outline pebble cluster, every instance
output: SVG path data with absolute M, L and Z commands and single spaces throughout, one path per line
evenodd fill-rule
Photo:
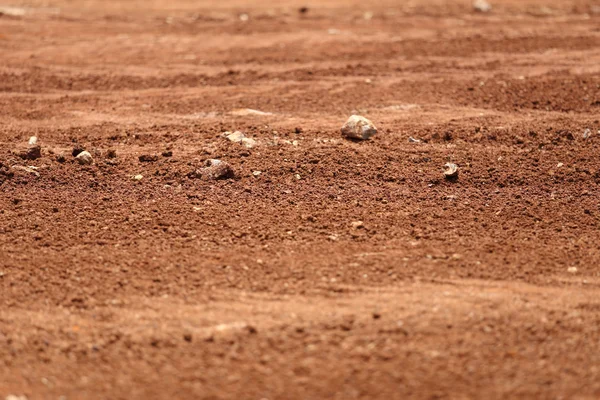
M 360 115 L 351 115 L 341 128 L 342 137 L 356 141 L 367 141 L 377 134 L 378 130 L 370 120 Z M 210 180 L 230 179 L 235 177 L 235 172 L 231 165 L 225 161 L 218 159 L 208 159 L 203 167 L 194 169 L 186 175 L 190 178 Z M 12 152 L 23 160 L 34 160 L 42 157 L 42 149 L 36 136 L 32 136 L 26 146 Z M 237 144 L 246 149 L 251 149 L 261 145 L 258 140 L 246 136 L 242 131 L 226 131 L 220 136 L 232 143 Z M 83 166 L 94 165 L 94 156 L 81 145 L 75 145 L 71 152 L 75 162 Z M 12 165 L 8 171 L 0 171 L 5 176 L 29 174 L 39 178 L 40 174 L 35 166 L 17 165 Z M 446 163 L 443 174 L 448 181 L 455 181 L 458 177 L 458 166 L 453 163 Z M 118 163 L 116 150 L 110 148 L 105 154 L 105 164 L 114 165 Z M 137 159 L 142 163 L 151 163 L 159 160 L 159 154 L 140 154 Z M 64 153 L 55 155 L 55 160 L 61 163 L 69 161 Z M 161 153 L 163 157 L 170 157 L 174 154 L 169 148 Z M 130 176 L 135 181 L 139 182 L 144 177 L 140 174 Z M 409 137 L 407 142 L 416 144 L 421 143 L 421 140 Z M 279 141 L 298 146 L 298 141 Z M 252 176 L 257 177 L 261 175 L 261 171 L 253 171 Z M 588 138 L 591 134 L 588 129 L 584 133 L 584 138 Z M 302 128 L 295 128 L 297 134 L 302 132 Z M 100 155 L 100 151 L 94 151 L 94 155 Z M 296 179 L 303 179 L 300 175 L 296 174 Z

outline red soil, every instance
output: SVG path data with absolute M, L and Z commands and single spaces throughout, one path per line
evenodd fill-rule
M 23 395 L 30 399 L 131 398 L 275 399 L 350 398 L 600 398 L 600 45 L 600 7 L 593 1 L 497 1 L 491 13 L 476 14 L 468 1 L 262 1 L 250 6 L 239 0 L 208 4 L 186 0 L 110 1 L 16 1 L 24 16 L 7 9 L 0 17 L 0 396 Z M 339 129 L 351 113 L 370 118 L 380 130 L 371 140 L 356 143 L 342 138 Z M 209 159 L 225 160 L 235 171 L 234 179 L 212 180 L 193 175 Z M 222 138 L 222 132 L 238 130 L 260 142 L 252 150 Z M 17 156 L 34 134 L 42 148 L 42 158 L 26 161 Z M 78 145 L 94 155 L 95 165 L 80 166 L 70 153 Z M 443 165 L 457 163 L 461 173 L 455 182 L 444 180 Z

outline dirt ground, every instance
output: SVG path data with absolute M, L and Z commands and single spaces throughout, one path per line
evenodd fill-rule
M 475 13 L 470 1 L 417 1 L 267 0 L 263 1 L 121 0 L 15 0 L 0 6 L 0 399 L 394 399 L 473 398 L 600 399 L 600 5 L 597 1 L 511 0 L 493 2 L 492 12 Z M 356 142 L 341 138 L 340 127 L 352 113 L 370 118 L 380 130 L 371 140 Z M 209 159 L 222 159 L 235 170 L 233 179 L 212 180 L 192 174 Z M 250 149 L 221 137 L 223 132 L 239 130 L 259 144 Z M 22 159 L 30 136 L 37 136 L 42 158 Z M 80 165 L 71 153 L 83 147 L 94 156 L 94 165 Z M 458 181 L 444 180 L 443 167 L 448 161 L 459 165 Z

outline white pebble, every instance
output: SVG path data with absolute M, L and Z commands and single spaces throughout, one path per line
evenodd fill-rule
M 245 147 L 249 149 L 253 148 L 258 144 L 257 141 L 251 138 L 247 138 L 245 137 L 246 138 L 242 138 L 241 142 Z
M 343 136 L 354 139 L 366 140 L 377 133 L 377 129 L 371 121 L 361 116 L 356 115 L 352 115 L 343 126 L 341 130 Z
M 10 395 L 10 394 L 5 397 L 5 400 L 28 400 L 27 396 L 23 395 Z
M 230 141 L 236 143 L 241 143 L 245 136 L 242 132 L 238 131 L 234 131 L 236 132 L 226 132 L 221 136 L 223 136 Z
M 583 133 L 583 137 L 584 139 L 588 139 L 591 135 L 591 131 L 588 127 L 587 129 L 585 129 Z
M 87 151 L 83 151 L 77 155 L 76 158 L 78 162 L 82 165 L 89 165 L 93 164 L 93 159 L 92 155 L 88 152 Z
M 447 163 L 444 165 L 445 169 L 444 174 L 447 179 L 457 178 L 458 174 L 458 167 L 456 164 L 452 163 Z
M 490 11 L 491 11 L 492 7 L 486 0 L 475 0 L 473 4 L 473 6 L 474 10 L 479 12 L 486 13 Z
M 354 229 L 358 229 L 364 227 L 364 225 L 363 221 L 353 221 L 351 224 Z
M 24 175 L 30 174 L 35 176 L 39 178 L 40 174 L 37 170 L 38 168 L 34 166 L 24 166 L 14 165 L 16 166 L 12 166 L 12 170 L 16 173 L 20 173 Z

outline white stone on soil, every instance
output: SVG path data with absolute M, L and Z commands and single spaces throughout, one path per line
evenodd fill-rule
M 76 158 L 78 162 L 82 165 L 89 165 L 93 164 L 93 159 L 92 155 L 88 152 L 87 151 L 83 151 L 77 155 Z
M 492 7 L 490 3 L 489 3 L 485 0 L 475 0 L 473 3 L 473 7 L 475 11 L 485 13 L 491 11 Z
M 341 129 L 342 135 L 349 138 L 363 140 L 369 139 L 369 138 L 377 133 L 377 129 L 371 121 L 361 116 L 356 115 L 352 115 L 343 126 Z
M 230 141 L 236 143 L 241 143 L 245 136 L 242 132 L 238 131 L 234 131 L 236 132 L 224 132 L 223 136 Z
M 241 141 L 241 142 L 245 147 L 249 149 L 253 148 L 258 144 L 257 141 L 251 138 L 243 138 Z

